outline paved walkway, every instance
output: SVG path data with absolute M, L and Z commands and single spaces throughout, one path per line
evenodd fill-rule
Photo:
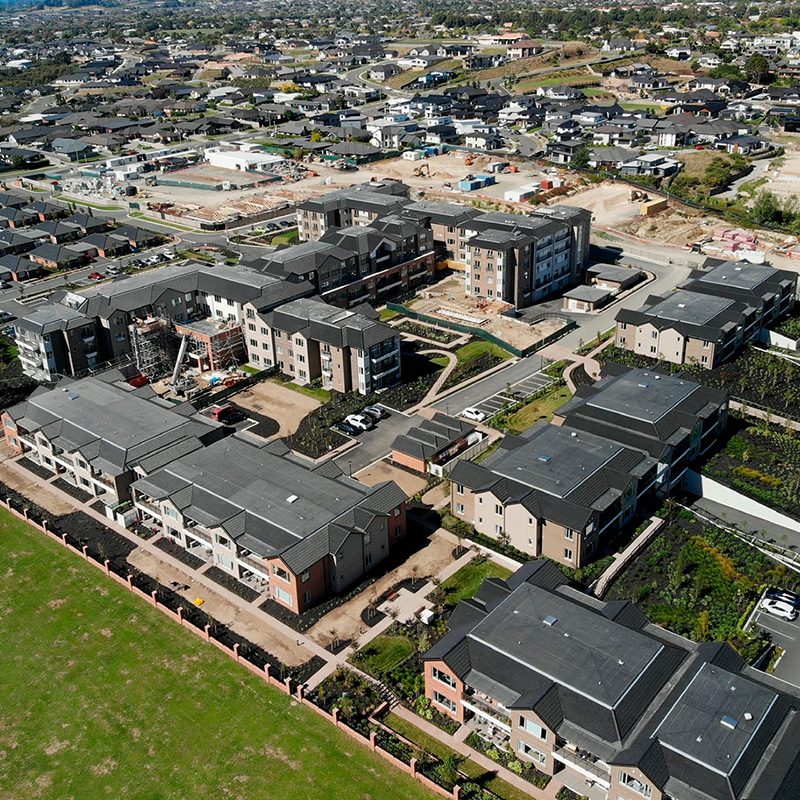
M 433 385 L 422 400 L 418 405 L 423 406 L 433 401 L 438 394 L 442 386 L 457 366 L 459 361 L 455 354 L 446 350 L 434 349 L 426 349 L 419 351 L 419 355 L 438 355 L 445 356 L 448 360 L 448 364 L 443 370 Z

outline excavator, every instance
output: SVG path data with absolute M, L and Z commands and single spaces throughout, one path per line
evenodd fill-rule
M 418 177 L 430 177 L 436 174 L 431 172 L 430 167 L 428 163 L 424 163 L 417 166 L 413 171 L 413 176 Z

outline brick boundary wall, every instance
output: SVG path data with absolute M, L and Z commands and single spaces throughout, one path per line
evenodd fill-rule
M 21 513 L 12 506 L 9 499 L 3 498 L 0 504 L 16 517 L 42 532 L 99 569 L 116 582 L 164 613 L 171 619 L 215 646 L 222 652 L 260 678 L 267 684 L 294 698 L 330 722 L 360 744 L 380 755 L 386 761 L 410 776 L 430 790 L 444 797 L 459 800 L 461 793 L 460 785 L 455 785 L 451 792 L 433 782 L 417 769 L 417 759 L 412 758 L 410 764 L 406 764 L 377 744 L 375 731 L 366 737 L 339 720 L 339 710 L 334 708 L 332 714 L 317 706 L 305 695 L 305 686 L 288 677 L 283 681 L 272 675 L 268 663 L 261 669 L 240 656 L 238 642 L 231 649 L 211 636 L 209 624 L 202 630 L 185 620 L 181 608 L 174 612 L 158 601 L 156 589 L 150 595 L 133 585 L 131 575 L 126 580 L 110 569 L 108 559 L 101 563 L 90 556 L 86 544 L 80 550 L 68 542 L 66 533 L 60 536 L 49 529 L 46 519 L 40 524 L 30 518 L 25 508 Z

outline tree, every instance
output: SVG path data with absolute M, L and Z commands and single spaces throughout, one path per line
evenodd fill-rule
M 322 134 L 318 129 L 314 129 L 310 135 L 310 142 L 320 142 L 322 139 Z
M 589 166 L 590 151 L 587 145 L 582 145 L 574 152 L 570 165 L 574 168 L 585 168 Z
M 750 82 L 760 84 L 766 83 L 768 79 L 770 70 L 768 61 L 766 57 L 757 53 L 749 57 L 745 65 L 745 74 Z

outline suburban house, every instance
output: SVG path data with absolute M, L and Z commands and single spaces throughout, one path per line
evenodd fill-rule
M 521 437 L 505 436 L 500 448 L 480 463 L 460 461 L 451 472 L 451 512 L 490 538 L 506 541 L 518 549 L 535 557 L 546 556 L 573 568 L 578 568 L 590 560 L 604 534 L 616 531 L 636 516 L 638 502 L 656 487 L 658 461 L 645 453 L 605 437 L 567 426 L 544 424 L 535 427 Z
M 302 386 L 321 378 L 323 387 L 340 392 L 356 391 L 365 395 L 398 383 L 400 379 L 400 338 L 395 330 L 377 319 L 373 309 L 367 305 L 359 311 L 344 310 L 313 298 L 293 300 L 269 312 L 259 312 L 250 306 L 246 310 L 246 340 L 249 362 L 260 368 L 274 365 Z
M 164 535 L 199 557 L 264 593 L 283 607 L 299 614 L 333 594 L 342 593 L 390 555 L 406 536 L 405 493 L 392 481 L 369 487 L 343 474 L 333 462 L 316 465 L 293 455 L 281 440 L 261 446 L 234 435 L 178 458 L 132 483 L 134 504 L 149 524 L 158 524 Z
M 569 586 L 566 576 L 548 560 L 526 563 L 506 580 L 487 578 L 474 598 L 458 603 L 448 622 L 449 631 L 423 655 L 425 694 L 436 710 L 466 725 L 496 748 L 509 747 L 516 757 L 549 775 L 570 775 L 584 782 L 588 793 L 612 800 L 788 800 L 796 795 L 800 761 L 796 745 L 800 727 L 800 701 L 793 687 L 747 665 L 727 643 L 694 643 L 651 623 L 634 604 L 624 601 L 604 602 Z

